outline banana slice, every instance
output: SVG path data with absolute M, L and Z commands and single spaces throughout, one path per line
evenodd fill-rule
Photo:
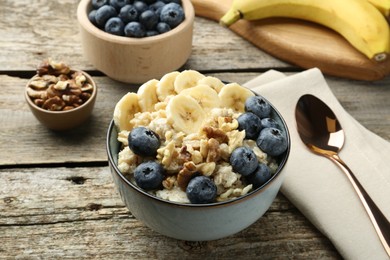
M 199 104 L 205 111 L 209 110 L 213 108 L 220 107 L 220 99 L 217 92 L 211 87 L 207 85 L 198 85 L 196 86 L 191 88 L 185 89 L 179 93 L 181 94 L 179 95 L 186 95 L 190 96 L 196 100 Z
M 206 117 L 206 114 L 202 108 L 196 100 L 189 96 L 185 95 L 177 95 L 171 99 L 168 103 L 166 110 L 167 116 L 168 121 L 172 122 L 172 127 L 178 131 L 181 131 L 187 134 L 195 133 L 199 131 L 202 126 L 204 121 Z
M 240 84 L 234 83 L 229 83 L 224 86 L 218 94 L 222 104 L 227 107 L 229 108 L 233 108 L 235 110 L 239 112 L 245 112 L 245 100 L 251 96 L 255 96 L 253 95 L 255 94 L 248 89 L 239 85 Z
M 156 88 L 157 90 L 157 85 L 159 81 L 155 79 L 152 79 L 141 85 L 137 92 L 140 107 L 142 111 L 143 112 L 147 111 L 150 112 L 155 110 L 154 105 L 159 101 L 157 97 Z
M 157 84 L 157 91 L 156 89 L 157 96 L 159 101 L 163 102 L 168 96 L 177 94 L 174 87 L 174 84 L 176 77 L 181 73 L 177 71 L 173 71 L 164 75 Z
M 174 84 L 174 88 L 177 93 L 179 93 L 183 90 L 188 88 L 196 86 L 199 80 L 205 77 L 205 76 L 197 71 L 193 70 L 186 70 L 182 72 L 176 77 Z
M 130 131 L 133 127 L 133 126 L 130 122 L 131 119 L 134 118 L 134 114 L 135 114 L 141 111 L 138 100 L 138 95 L 135 93 L 129 92 L 121 98 L 118 102 L 115 107 L 113 116 L 114 122 L 114 123 L 119 130 L 119 131 L 126 130 Z
M 207 85 L 211 87 L 218 93 L 219 93 L 222 88 L 225 84 L 219 79 L 215 77 L 210 76 L 206 76 L 198 81 L 198 85 L 206 84 Z

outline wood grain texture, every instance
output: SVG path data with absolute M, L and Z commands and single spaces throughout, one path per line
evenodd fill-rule
M 233 31 L 268 53 L 280 59 L 307 69 L 308 68 L 317 67 L 321 69 L 325 74 L 359 80 L 376 80 L 381 79 L 390 74 L 390 58 L 383 62 L 376 62 L 369 59 L 359 52 L 339 34 L 323 26 L 305 21 L 300 21 L 296 19 L 292 19 L 270 18 L 256 21 L 249 21 L 241 20 L 229 27 Z M 232 0 L 192 0 L 197 15 L 211 19 L 217 22 L 227 11 L 231 7 Z
M 60 163 L 65 161 L 70 163 L 85 162 L 105 162 L 107 158 L 105 150 L 105 140 L 107 127 L 111 119 L 116 102 L 128 91 L 137 91 L 138 85 L 133 85 L 116 82 L 106 77 L 94 77 L 98 88 L 96 104 L 90 119 L 80 127 L 64 133 L 58 133 L 48 130 L 38 122 L 30 111 L 24 99 L 23 92 L 27 79 L 21 79 L 16 77 L 0 76 L 3 89 L 8 95 L 0 95 L 0 120 L 8 123 L 2 126 L 0 138 L 0 165 L 14 165 Z M 333 91 L 347 111 L 365 126 L 385 139 L 390 141 L 390 107 L 389 103 L 390 91 L 390 79 L 383 80 L 372 84 L 360 81 L 340 81 L 334 78 L 328 78 L 328 83 Z M 206 75 L 213 75 L 227 81 L 243 83 L 261 74 L 259 73 L 214 73 Z
M 120 83 L 102 75 L 83 56 L 76 17 L 77 0 L 50 1 L 2 0 L 0 11 L 0 79 L 2 92 L 0 102 L 0 259 L 224 259 L 246 259 L 250 258 L 273 259 L 337 259 L 341 258 L 330 242 L 283 196 L 279 194 L 268 212 L 251 227 L 233 236 L 215 241 L 198 243 L 174 240 L 160 235 L 146 227 L 134 218 L 124 205 L 116 191 L 109 172 L 105 148 L 106 132 L 116 102 L 128 91 L 136 91 L 139 86 Z M 73 67 L 87 70 L 95 79 L 99 90 L 95 108 L 91 117 L 85 124 L 69 132 L 57 133 L 46 129 L 33 116 L 24 100 L 23 91 L 28 78 L 34 75 L 36 67 L 41 60 L 48 57 L 65 61 Z M 231 31 L 208 19 L 197 17 L 195 21 L 192 55 L 182 69 L 191 68 L 227 81 L 243 83 L 270 69 L 283 71 L 290 75 L 302 70 L 298 67 L 275 58 Z M 344 108 L 362 124 L 385 139 L 390 141 L 390 77 L 374 82 L 365 82 L 326 76 L 326 80 Z
M 82 50 L 80 33 L 76 15 L 78 0 L 56 1 L 38 1 L 33 4 L 27 0 L 2 0 L 0 11 L 0 54 L 0 71 L 10 72 L 21 71 L 33 71 L 41 60 L 48 57 L 58 60 L 64 60 L 68 62 L 75 68 L 86 70 L 96 70 L 83 54 Z M 227 29 L 220 26 L 216 23 L 211 23 L 207 19 L 196 17 L 194 26 L 193 45 L 192 54 L 184 67 L 199 70 L 212 70 L 217 69 L 221 71 L 247 67 L 251 69 L 264 70 L 272 67 L 283 68 L 296 68 L 296 67 L 274 58 Z M 202 61 L 207 59 L 207 63 Z
M 6 169 L 0 170 L 0 239 L 2 243 L 0 250 L 1 258 L 57 259 L 62 258 L 115 259 L 201 259 L 244 259 L 261 257 L 262 259 L 309 258 L 337 259 L 340 257 L 333 247 L 283 196 L 279 195 L 267 213 L 251 227 L 233 236 L 223 239 L 207 242 L 188 242 L 167 238 L 151 230 L 136 220 L 126 208 L 115 191 L 108 167 L 96 167 L 64 168 L 60 167 L 55 170 L 48 168 L 34 168 Z

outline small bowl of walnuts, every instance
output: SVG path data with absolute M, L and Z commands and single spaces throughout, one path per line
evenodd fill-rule
M 77 13 L 83 50 L 85 56 L 95 68 L 102 72 L 112 79 L 128 83 L 143 83 L 152 78 L 161 78 L 164 74 L 178 69 L 183 66 L 191 54 L 194 19 L 195 15 L 193 6 L 190 0 L 81 0 L 78 6 Z
M 63 62 L 57 62 L 50 59 L 46 59 L 37 67 L 37 74 L 27 82 L 25 92 L 25 99 L 35 117 L 44 125 L 49 129 L 59 131 L 68 130 L 78 126 L 84 122 L 91 114 L 95 103 L 97 92 L 96 85 L 91 76 L 83 71 L 71 68 Z

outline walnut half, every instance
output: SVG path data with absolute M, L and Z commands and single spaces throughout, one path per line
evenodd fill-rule
M 179 172 L 177 176 L 177 178 L 178 186 L 184 191 L 185 191 L 189 182 L 197 173 L 197 168 L 195 164 L 191 161 L 189 162 L 184 163 L 183 167 Z

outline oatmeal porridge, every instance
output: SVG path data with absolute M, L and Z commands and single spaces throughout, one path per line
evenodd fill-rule
M 266 100 L 236 83 L 224 83 L 217 78 L 205 75 L 193 70 L 168 73 L 159 80 L 151 80 L 143 84 L 136 93 L 128 93 L 121 98 L 114 109 L 114 122 L 118 130 L 118 141 L 123 145 L 118 155 L 118 167 L 122 174 L 140 188 L 162 199 L 180 203 L 209 203 L 230 200 L 244 195 L 261 186 L 268 181 L 278 168 L 277 157 L 287 150 L 287 143 L 283 130 L 271 116 L 272 109 Z

